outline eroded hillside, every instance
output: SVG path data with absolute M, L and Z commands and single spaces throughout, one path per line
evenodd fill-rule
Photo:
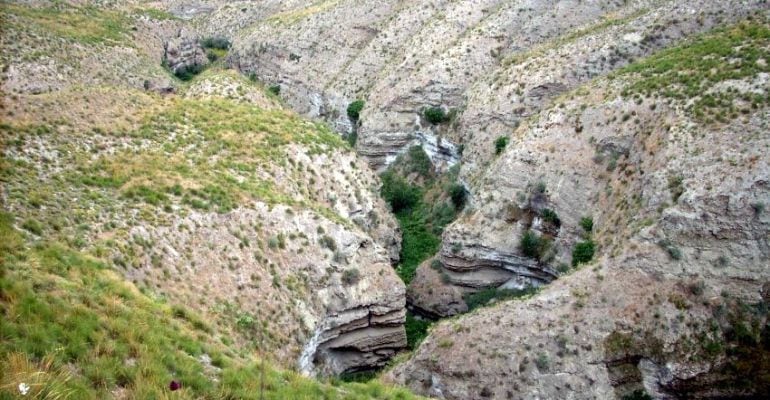
M 2 390 L 16 394 L 18 380 L 44 370 L 53 378 L 33 388 L 38 391 L 74 390 L 84 396 L 127 398 L 162 394 L 169 379 L 181 379 L 187 397 L 257 397 L 258 359 L 319 377 L 389 368 L 384 377 L 423 395 L 449 399 L 512 398 L 761 398 L 769 393 L 767 309 L 770 255 L 768 126 L 770 31 L 766 1 L 577 1 L 235 1 L 2 1 L 2 191 L 4 247 L 2 309 L 5 314 Z M 337 387 L 270 370 L 266 389 L 273 398 L 410 398 L 407 392 L 375 383 Z M 129 326 L 148 318 L 155 342 L 171 359 L 141 346 L 146 330 L 117 334 L 115 325 Z

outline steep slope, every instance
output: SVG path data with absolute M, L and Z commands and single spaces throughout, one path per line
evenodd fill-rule
M 60 242 L 99 259 L 151 296 L 192 308 L 237 346 L 256 347 L 282 365 L 301 369 L 305 373 L 329 374 L 381 366 L 404 345 L 404 286 L 390 266 L 398 259 L 400 237 L 396 223 L 377 194 L 377 177 L 338 135 L 324 125 L 304 120 L 282 107 L 279 100 L 260 85 L 224 67 L 214 51 L 185 22 L 155 9 L 143 9 L 140 2 L 102 6 L 92 4 L 3 2 L 3 58 L 2 191 L 3 209 L 13 215 L 31 243 Z M 203 66 L 209 69 L 185 84 L 171 74 L 188 79 Z
M 40 240 L 30 243 L 14 225 L 20 223 L 4 213 L 0 215 L 0 313 L 3 321 L 0 328 L 0 398 L 138 399 L 159 398 L 197 399 L 204 398 L 277 399 L 407 399 L 415 397 L 405 391 L 372 382 L 365 384 L 325 384 L 259 362 L 250 346 L 232 346 L 227 334 L 183 306 L 169 304 L 150 297 L 126 281 L 107 264 L 61 243 Z M 168 388 L 171 381 L 180 383 L 182 388 L 172 394 Z
M 289 2 L 280 8 L 267 4 L 242 5 L 240 14 L 231 11 L 239 6 L 226 6 L 208 1 L 209 13 L 196 19 L 202 30 L 234 38 L 231 65 L 272 85 L 279 85 L 288 104 L 301 114 L 326 119 L 341 133 L 358 132 L 357 150 L 379 170 L 413 144 L 424 145 L 435 162 L 453 164 L 459 159 L 459 142 L 465 146 L 464 160 L 468 170 L 489 160 L 492 140 L 511 131 L 521 119 L 533 113 L 556 96 L 591 78 L 627 64 L 631 60 L 654 52 L 685 36 L 712 28 L 716 24 L 729 22 L 765 7 L 764 1 L 692 2 L 666 1 L 552 1 L 503 2 L 494 0 L 475 2 L 426 0 L 415 2 L 393 1 L 319 1 L 301 7 Z M 449 113 L 448 123 L 435 125 L 424 119 L 423 110 L 435 106 Z M 365 100 L 366 105 L 359 120 L 353 122 L 344 111 L 355 98 Z
M 506 150 L 484 171 L 470 179 L 472 208 L 445 232 L 439 257 L 449 285 L 471 291 L 484 287 L 519 287 L 556 281 L 536 295 L 520 301 L 505 302 L 438 325 L 411 359 L 392 372 L 392 378 L 422 393 L 450 399 L 481 398 L 620 398 L 646 392 L 656 398 L 761 398 L 768 395 L 768 302 L 770 220 L 765 209 L 770 199 L 770 138 L 767 134 L 769 94 L 768 69 L 770 26 L 766 15 L 691 40 L 558 97 L 552 106 L 528 119 L 515 131 Z

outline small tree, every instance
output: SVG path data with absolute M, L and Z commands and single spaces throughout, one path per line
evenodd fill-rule
M 588 240 L 576 244 L 572 254 L 572 267 L 589 262 L 593 258 L 595 251 L 595 244 L 592 240 Z
M 431 107 L 424 110 L 424 116 L 429 123 L 436 125 L 445 122 L 447 118 L 446 114 L 442 108 L 438 107 Z
M 585 232 L 587 233 L 591 233 L 593 229 L 593 221 L 592 217 L 588 216 L 590 217 L 582 217 L 580 221 L 580 225 Z
M 498 137 L 495 141 L 495 154 L 500 155 L 503 151 L 507 146 L 509 142 L 509 138 L 505 136 L 500 136 L 502 137 Z
M 456 209 L 461 210 L 464 206 L 466 202 L 467 192 L 465 188 L 462 184 L 458 183 L 453 183 L 449 189 L 449 194 Z
M 520 242 L 520 249 L 523 254 L 528 257 L 534 258 L 538 257 L 541 246 L 541 238 L 537 234 L 530 230 L 528 230 L 522 235 Z
M 361 112 L 365 104 L 364 100 L 356 100 L 351 102 L 347 108 L 347 114 L 350 119 L 354 121 L 358 120 L 360 116 L 360 112 Z

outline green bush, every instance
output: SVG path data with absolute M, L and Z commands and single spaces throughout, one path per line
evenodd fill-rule
M 448 191 L 452 202 L 457 210 L 461 210 L 465 205 L 467 198 L 467 192 L 463 184 L 458 183 L 454 183 L 450 186 Z
M 419 188 L 406 182 L 406 180 L 392 172 L 387 172 L 382 175 L 383 184 L 381 190 L 381 195 L 390 205 L 394 213 L 398 213 L 404 210 L 414 207 L 421 200 L 421 192 Z
M 279 96 L 281 92 L 281 86 L 277 84 L 275 85 L 274 85 L 269 86 L 268 90 L 269 92 L 270 93 L 276 96 Z
M 509 138 L 506 136 L 501 136 L 496 139 L 494 143 L 495 147 L 495 154 L 500 155 L 503 151 L 507 146 L 509 142 Z
M 22 228 L 34 234 L 39 236 L 42 234 L 43 230 L 43 225 L 38 221 L 34 219 L 28 219 L 22 224 Z
M 560 219 L 555 211 L 552 210 L 548 208 L 546 208 L 542 210 L 541 215 L 544 221 L 552 224 L 556 226 L 556 227 L 560 227 L 561 223 Z
M 595 244 L 592 240 L 588 240 L 576 244 L 572 254 L 572 265 L 576 266 L 580 264 L 589 262 L 593 258 L 595 251 Z
M 432 107 L 425 109 L 423 113 L 426 120 L 432 124 L 436 125 L 447 121 L 447 116 L 444 110 L 440 107 Z
M 319 240 L 319 244 L 323 247 L 328 249 L 334 252 L 337 248 L 336 242 L 334 238 L 333 238 L 328 235 L 323 235 Z
M 410 350 L 415 350 L 427 335 L 427 331 L 432 324 L 432 321 L 416 318 L 411 312 L 407 312 L 405 327 L 407 339 L 407 348 Z
M 200 43 L 203 48 L 212 49 L 227 50 L 231 47 L 231 42 L 227 38 L 221 37 L 208 37 L 201 40 Z
M 350 119 L 354 121 L 358 120 L 360 116 L 360 112 L 361 112 L 365 104 L 364 100 L 356 100 L 351 102 L 347 108 L 347 114 Z
M 593 229 L 593 221 L 592 217 L 582 217 L 579 223 L 583 230 L 587 233 L 591 233 Z
M 413 146 L 409 148 L 407 153 L 408 157 L 408 172 L 412 172 L 417 173 L 424 177 L 428 177 L 432 170 L 433 165 L 428 155 L 421 146 Z
M 202 64 L 194 64 L 183 66 L 179 68 L 174 71 L 174 75 L 179 79 L 183 81 L 188 81 L 193 79 L 197 75 L 202 72 L 205 68 Z
M 538 258 L 541 252 L 543 245 L 543 239 L 533 231 L 527 230 L 521 237 L 519 246 L 520 250 L 525 256 L 533 258 Z
M 538 289 L 534 287 L 529 287 L 522 289 L 507 289 L 489 288 L 473 293 L 464 295 L 464 300 L 468 308 L 468 312 L 488 304 L 494 299 L 495 300 L 500 301 L 523 297 L 535 293 Z

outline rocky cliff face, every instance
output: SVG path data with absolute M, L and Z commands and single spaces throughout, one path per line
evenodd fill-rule
M 757 396 L 769 393 L 762 370 L 766 364 L 767 318 L 763 287 L 770 278 L 767 273 L 769 220 L 763 206 L 770 198 L 766 154 L 768 136 L 761 133 L 769 115 L 766 106 L 766 62 L 767 22 L 763 20 L 729 27 L 664 52 L 558 98 L 553 106 L 534 116 L 516 130 L 506 151 L 472 182 L 474 207 L 445 232 L 440 257 L 452 285 L 467 288 L 479 286 L 514 287 L 524 284 L 554 283 L 530 299 L 504 303 L 437 326 L 410 361 L 396 368 L 390 376 L 420 392 L 444 398 L 624 397 L 640 389 L 657 398 Z M 568 272 L 579 242 L 590 240 L 579 220 L 591 215 L 599 260 L 573 273 Z M 524 232 L 551 239 L 547 252 L 525 256 Z M 698 90 L 689 92 L 682 76 L 690 76 Z M 712 62 L 714 45 L 728 53 Z M 494 351 L 477 343 L 495 343 Z

